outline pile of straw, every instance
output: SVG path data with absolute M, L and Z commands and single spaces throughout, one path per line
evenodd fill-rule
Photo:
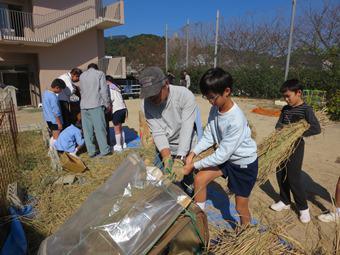
M 231 255 L 247 254 L 251 255 L 255 254 L 260 255 L 270 254 L 274 255 L 289 254 L 306 254 L 298 244 L 288 237 L 283 227 L 277 225 L 264 230 L 257 226 L 249 226 L 246 228 L 237 231 L 226 229 L 215 229 L 214 234 L 216 237 L 214 238 L 216 243 L 210 245 L 209 250 L 210 253 L 218 255 L 222 255 L 226 254 Z
M 332 122 L 329 118 L 327 114 L 327 109 L 325 108 L 322 109 L 315 112 L 316 117 L 318 120 L 322 128 L 324 128 L 332 124 Z
M 90 159 L 86 154 L 82 154 L 81 158 L 85 163 L 89 170 L 75 176 L 83 181 L 81 184 L 77 183 L 70 185 L 55 185 L 54 183 L 60 176 L 70 174 L 64 171 L 59 172 L 51 170 L 50 163 L 46 149 L 41 138 L 41 133 L 33 132 L 27 132 L 19 133 L 19 154 L 21 161 L 21 177 L 20 182 L 22 186 L 27 188 L 28 193 L 37 199 L 36 212 L 38 213 L 34 219 L 23 219 L 25 226 L 28 240 L 30 244 L 30 253 L 35 254 L 42 240 L 56 231 L 81 205 L 86 200 L 90 193 L 95 190 L 110 177 L 112 173 L 121 163 L 132 150 L 121 153 L 116 153 L 111 156 L 100 158 Z M 152 158 L 154 151 L 150 150 L 146 151 L 138 149 L 133 150 L 144 158 L 146 152 L 148 158 Z
M 302 137 L 303 133 L 309 128 L 309 124 L 303 120 L 298 122 L 287 125 L 283 128 L 279 130 L 276 130 L 269 135 L 258 147 L 259 169 L 257 180 L 257 184 L 261 185 L 267 181 L 270 175 L 274 173 L 279 169 L 285 166 L 282 165 L 289 157 L 294 151 L 297 145 L 298 140 Z

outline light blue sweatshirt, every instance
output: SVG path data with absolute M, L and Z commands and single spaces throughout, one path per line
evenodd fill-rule
M 62 122 L 61 112 L 59 103 L 57 95 L 53 92 L 49 90 L 45 90 L 42 97 L 42 101 L 43 115 L 46 122 L 48 121 L 52 123 L 53 124 L 57 124 L 56 120 L 56 116 L 60 118 Z
M 84 144 L 84 140 L 82 137 L 81 130 L 75 126 L 71 124 L 71 125 L 62 131 L 54 144 L 54 146 L 57 150 L 71 153 L 74 152 L 77 146 L 81 146 Z
M 234 104 L 228 112 L 222 113 L 219 112 L 217 107 L 213 106 L 210 111 L 207 125 L 204 131 L 203 137 L 195 147 L 193 152 L 197 155 L 217 143 L 218 147 L 214 153 L 203 159 L 194 163 L 195 169 L 200 169 L 209 167 L 218 166 L 228 161 L 238 165 L 247 165 L 255 161 L 257 157 L 257 149 L 256 142 L 251 137 L 251 131 L 249 127 L 247 119 L 242 111 L 234 101 Z

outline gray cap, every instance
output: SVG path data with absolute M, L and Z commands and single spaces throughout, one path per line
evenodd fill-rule
M 151 97 L 156 95 L 160 92 L 165 80 L 167 79 L 163 72 L 159 67 L 153 66 L 152 67 L 148 67 L 144 69 L 141 73 L 139 77 L 139 81 L 141 86 L 141 89 L 140 98 L 146 98 Z

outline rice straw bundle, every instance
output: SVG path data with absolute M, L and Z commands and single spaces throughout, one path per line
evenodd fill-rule
M 324 128 L 330 125 L 331 125 L 332 122 L 329 118 L 327 114 L 327 110 L 328 109 L 324 108 L 320 110 L 315 112 L 315 115 L 319 122 L 322 128 Z
M 257 180 L 257 184 L 260 185 L 266 182 L 271 174 L 275 173 L 280 167 L 289 157 L 294 151 L 297 144 L 296 143 L 301 136 L 309 128 L 309 124 L 303 120 L 298 122 L 287 125 L 283 128 L 279 130 L 276 130 L 269 135 L 258 147 L 259 171 Z M 194 161 L 197 161 L 203 158 L 208 156 L 214 152 L 214 147 L 211 147 L 194 158 Z
M 289 254 L 306 254 L 300 244 L 288 237 L 284 228 L 280 225 L 274 225 L 269 228 L 263 229 L 259 225 L 254 226 L 249 226 L 238 231 L 235 231 L 231 229 L 219 229 L 210 225 L 211 231 L 215 237 L 215 243 L 211 245 L 208 250 L 211 254 L 222 255 L 226 254 L 231 255 L 236 255 L 240 254 L 249 255 L 257 254 L 259 255 L 270 254 L 274 255 Z
M 274 173 L 279 169 L 283 167 L 282 165 L 289 157 L 294 151 L 297 145 L 298 139 L 302 137 L 303 133 L 309 128 L 309 124 L 303 120 L 298 122 L 290 124 L 285 126 L 280 130 L 276 130 L 268 137 L 258 146 L 259 170 L 257 180 L 257 184 L 261 185 L 267 181 L 270 175 Z

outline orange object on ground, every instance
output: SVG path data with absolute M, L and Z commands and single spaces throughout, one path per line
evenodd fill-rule
M 280 116 L 281 110 L 276 109 L 272 109 L 257 107 L 258 108 L 254 108 L 251 112 L 267 116 L 278 117 Z

